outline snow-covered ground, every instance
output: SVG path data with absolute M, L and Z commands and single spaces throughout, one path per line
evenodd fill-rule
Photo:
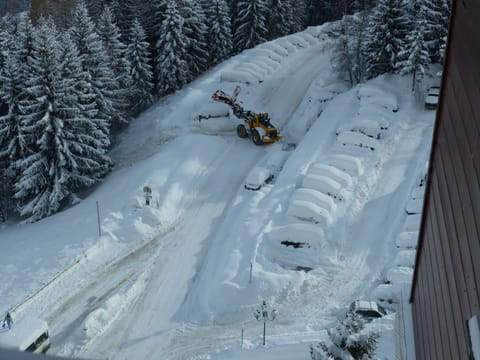
M 331 43 L 324 25 L 248 50 L 215 68 L 184 89 L 163 99 L 143 114 L 118 138 L 111 155 L 117 166 L 104 182 L 71 208 L 34 224 L 6 223 L 0 230 L 1 255 L 0 312 L 11 310 L 14 322 L 32 314 L 48 321 L 52 338 L 51 353 L 71 357 L 122 359 L 143 358 L 190 359 L 309 359 L 309 344 L 326 338 L 326 329 L 333 327 L 354 299 L 370 299 L 373 288 L 383 283 L 388 269 L 410 265 L 414 248 L 402 253 L 401 233 L 415 234 L 421 208 L 420 197 L 419 179 L 424 178 L 435 118 L 409 93 L 410 79 L 385 75 L 369 82 L 367 90 L 350 89 L 333 74 L 329 59 Z M 238 98 L 246 109 L 268 112 L 284 139 L 276 144 L 260 147 L 234 134 L 239 120 L 217 105 L 209 104 L 211 95 L 218 87 L 231 94 L 238 83 L 242 89 Z M 382 333 L 377 354 L 382 358 L 394 359 L 394 313 L 367 326 Z M 346 131 L 339 140 L 335 132 L 361 114 L 382 125 L 379 140 L 358 132 Z M 250 170 L 257 165 L 272 169 L 275 179 L 257 191 L 246 190 L 243 185 Z M 252 314 L 264 300 L 278 311 L 276 319 L 267 323 L 267 347 L 262 345 L 263 323 L 256 321 Z M 150 206 L 146 206 L 143 189 L 148 186 L 152 191 Z M 398 103 L 397 113 L 387 108 Z M 99 210 L 100 230 L 97 221 L 97 204 Z

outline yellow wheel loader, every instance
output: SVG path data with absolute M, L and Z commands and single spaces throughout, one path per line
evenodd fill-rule
M 234 89 L 234 94 L 231 96 L 220 90 L 216 90 L 212 96 L 212 100 L 225 103 L 231 107 L 235 116 L 244 120 L 244 124 L 237 125 L 237 135 L 242 138 L 246 138 L 251 137 L 252 141 L 257 145 L 268 144 L 281 140 L 283 138 L 278 133 L 278 129 L 271 124 L 268 113 L 265 112 L 257 113 L 243 109 L 236 101 L 236 99 L 240 91 L 240 87 L 238 86 Z

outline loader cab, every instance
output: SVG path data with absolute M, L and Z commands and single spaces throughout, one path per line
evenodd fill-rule
M 264 126 L 268 128 L 269 128 L 273 127 L 271 123 L 269 118 L 268 113 L 264 112 L 258 114 L 258 121 Z

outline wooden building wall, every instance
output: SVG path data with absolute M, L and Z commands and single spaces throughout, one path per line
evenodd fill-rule
M 443 76 L 440 104 L 438 111 L 430 164 L 429 180 L 411 295 L 414 325 L 416 357 L 420 360 L 454 360 L 469 359 L 471 351 L 467 322 L 472 315 L 480 314 L 479 300 L 480 296 L 480 0 L 456 0 L 453 4 L 446 59 Z

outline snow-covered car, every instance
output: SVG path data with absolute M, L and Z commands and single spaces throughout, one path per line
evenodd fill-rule
M 326 226 L 330 225 L 334 221 L 328 210 L 314 203 L 309 201 L 298 200 L 294 200 L 290 202 L 287 212 L 287 215 L 303 220 Z
M 50 348 L 51 342 L 49 334 L 48 324 L 44 320 L 32 317 L 25 317 L 20 320 L 15 322 L 13 326 L 9 329 L 0 333 L 0 348 L 7 348 L 22 351 L 37 353 L 45 353 Z
M 411 193 L 410 197 L 412 200 L 419 199 L 424 199 L 425 193 L 425 188 L 424 186 L 414 187 Z
M 343 191 L 341 184 L 335 180 L 326 176 L 311 174 L 307 174 L 304 178 L 302 184 L 303 188 L 313 189 L 323 193 L 330 196 L 338 201 L 343 201 L 345 198 L 345 191 Z
M 407 267 L 413 268 L 415 263 L 416 251 L 412 249 L 407 249 L 405 250 L 400 250 L 397 254 L 395 258 L 394 263 L 396 266 Z
M 418 231 L 414 231 L 412 232 L 401 232 L 396 239 L 396 244 L 397 248 L 410 249 L 416 249 L 419 235 Z
M 356 313 L 364 319 L 368 321 L 385 316 L 387 313 L 385 309 L 374 301 L 357 300 L 352 302 L 349 308 L 349 312 Z
M 296 190 L 292 195 L 290 201 L 298 200 L 305 201 L 310 201 L 318 206 L 322 207 L 331 213 L 333 213 L 336 209 L 336 205 L 332 197 L 328 196 L 328 195 L 313 189 L 301 188 Z
M 265 166 L 273 172 L 277 172 L 277 173 L 281 171 L 284 165 L 289 154 L 289 153 L 285 151 L 279 150 L 280 151 L 275 151 L 268 155 L 265 162 Z
M 425 108 L 431 110 L 433 110 L 437 108 L 439 97 L 440 91 L 440 87 L 436 86 L 432 86 L 428 91 L 425 100 Z
M 369 149 L 373 151 L 378 148 L 379 144 L 378 140 L 372 138 L 361 133 L 352 131 L 342 131 L 337 136 L 337 140 L 340 144 L 344 145 L 351 145 Z
M 409 284 L 412 282 L 413 274 L 413 269 L 409 267 L 406 267 L 399 266 L 391 268 L 386 272 L 385 277 L 385 283 L 390 284 Z
M 329 177 L 340 183 L 343 187 L 347 187 L 352 185 L 352 177 L 348 173 L 343 170 L 331 165 L 319 162 L 315 162 L 310 165 L 308 169 L 309 174 L 321 175 Z
M 350 131 L 359 132 L 365 135 L 376 139 L 380 139 L 381 133 L 381 128 L 378 122 L 374 120 L 364 119 L 358 119 L 351 124 L 342 126 L 337 130 L 336 135 L 337 135 L 341 132 L 346 131 Z
M 373 298 L 375 298 L 377 302 L 381 304 L 381 305 L 390 309 L 395 307 L 395 304 L 399 303 L 400 296 L 402 289 L 402 285 L 398 284 L 380 284 L 373 290 L 371 294 Z
M 386 130 L 391 126 L 389 125 L 393 122 L 393 118 L 390 112 L 383 107 L 375 105 L 371 105 L 365 106 L 360 107 L 354 120 L 357 119 L 368 119 L 375 120 L 380 126 L 381 130 Z
M 423 198 L 415 198 L 417 199 L 412 199 L 408 200 L 406 205 L 405 207 L 406 213 L 410 215 L 423 213 L 422 212 L 423 206 L 424 201 Z
M 372 85 L 370 85 L 362 84 L 358 86 L 356 93 L 357 98 L 359 99 L 363 98 L 374 97 L 383 96 L 385 93 L 385 91 L 379 87 Z
M 411 214 L 407 216 L 403 227 L 403 231 L 411 232 L 414 231 L 419 231 L 420 227 L 421 219 L 422 215 L 420 214 Z
M 249 190 L 258 190 L 264 185 L 273 179 L 273 175 L 269 169 L 262 167 L 254 167 L 250 172 L 247 177 L 245 181 L 244 187 Z
M 229 109 L 225 104 L 215 103 L 209 103 L 200 108 L 200 109 L 194 116 L 194 120 L 201 121 L 204 119 L 229 117 Z
M 399 107 L 397 99 L 394 95 L 384 94 L 380 96 L 377 96 L 361 98 L 361 106 L 380 106 L 393 112 L 397 112 L 399 109 Z
M 322 162 L 328 165 L 330 165 L 342 170 L 349 174 L 350 176 L 355 177 L 363 174 L 363 167 L 361 161 L 357 158 L 353 156 L 344 154 L 334 154 L 336 155 L 331 155 L 323 159 Z

